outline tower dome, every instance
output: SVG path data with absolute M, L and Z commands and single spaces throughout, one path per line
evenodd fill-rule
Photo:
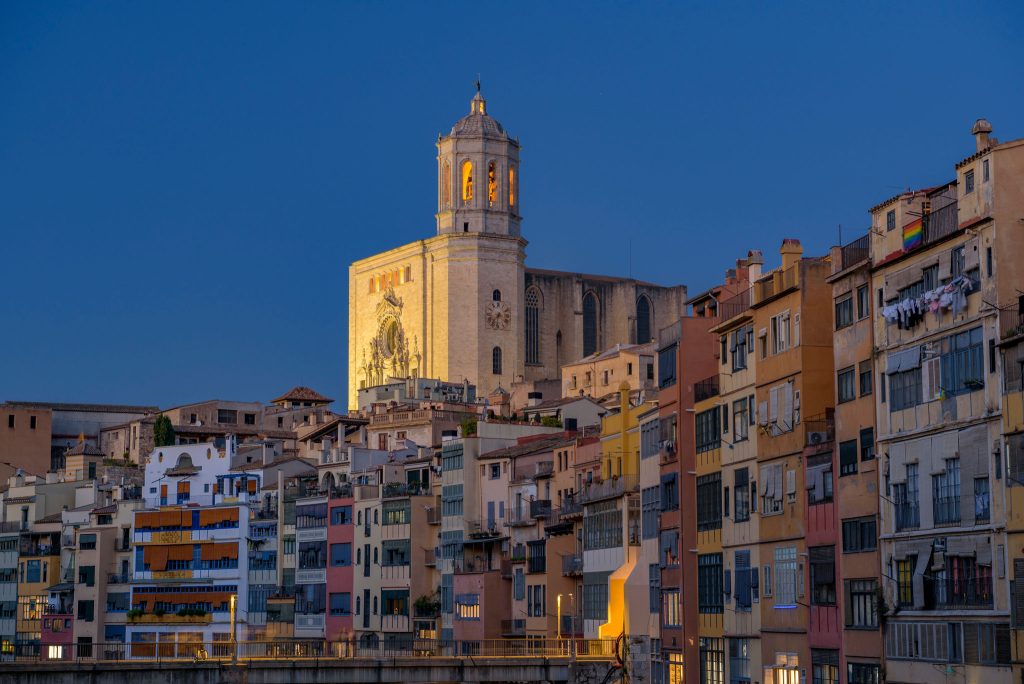
M 450 133 L 450 137 L 483 137 L 504 140 L 508 140 L 509 136 L 498 121 L 486 113 L 486 102 L 479 89 L 471 101 L 471 110 L 469 114 L 456 122 Z
M 520 237 L 519 166 L 519 142 L 509 136 L 501 124 L 487 113 L 487 104 L 476 81 L 477 90 L 470 104 L 470 113 L 457 121 L 449 134 L 438 136 L 438 210 L 436 214 L 438 233 L 485 233 Z

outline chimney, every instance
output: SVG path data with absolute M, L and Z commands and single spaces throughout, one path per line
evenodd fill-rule
M 971 131 L 975 138 L 976 144 L 976 151 L 979 152 L 989 147 L 995 141 L 994 137 L 990 143 L 990 135 L 993 129 L 990 123 L 985 118 L 978 118 L 973 126 Z
M 797 264 L 803 252 L 799 239 L 787 238 L 783 240 L 780 252 L 782 261 L 781 268 L 784 271 Z
M 764 260 L 763 253 L 759 250 L 752 250 L 748 252 L 747 265 L 748 281 L 752 283 L 761 277 Z

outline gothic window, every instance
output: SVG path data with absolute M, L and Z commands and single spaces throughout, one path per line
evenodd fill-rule
M 496 163 L 492 160 L 488 166 L 488 201 L 490 206 L 495 206 L 497 199 L 497 188 L 498 184 Z
M 471 161 L 465 160 L 462 165 L 461 181 L 462 185 L 462 198 L 464 202 L 470 202 L 473 198 L 473 166 Z
M 526 334 L 526 364 L 540 364 L 539 348 L 540 344 L 540 335 L 539 324 L 541 305 L 541 294 L 538 288 L 530 286 L 525 295 L 526 324 L 525 328 Z
M 510 165 L 508 175 L 508 189 L 509 207 L 516 207 L 517 193 L 517 184 L 516 171 L 515 167 Z
M 583 355 L 588 356 L 596 352 L 598 344 L 598 304 L 596 295 L 592 292 L 588 292 L 584 295 L 583 302 Z
M 501 294 L 500 290 L 495 289 L 492 293 L 492 300 L 496 302 L 500 302 L 501 300 Z
M 451 205 L 451 169 L 450 164 L 446 159 L 443 163 L 441 185 L 441 200 L 442 208 L 449 208 Z
M 636 344 L 642 344 L 647 343 L 652 339 L 651 330 L 651 305 L 650 301 L 646 295 L 641 295 L 637 302 L 636 315 Z
M 502 348 L 495 346 L 492 351 L 492 373 L 499 376 L 502 372 Z

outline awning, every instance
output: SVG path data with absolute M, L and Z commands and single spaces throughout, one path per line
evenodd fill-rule
M 921 349 L 918 345 L 901 351 L 890 353 L 887 357 L 887 366 L 886 373 L 890 375 L 896 373 L 914 369 L 920 367 L 921 355 Z

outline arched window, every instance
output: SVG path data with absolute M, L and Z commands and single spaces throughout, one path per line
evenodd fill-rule
M 492 291 L 492 300 L 496 302 L 500 302 L 501 300 L 501 294 L 500 290 L 496 289 Z
M 583 356 L 588 356 L 597 352 L 598 342 L 598 304 L 596 295 L 592 292 L 588 292 L 584 295 L 583 302 Z
M 517 198 L 517 185 L 516 170 L 514 166 L 510 165 L 508 173 L 508 199 L 510 207 L 515 207 Z
M 502 374 L 502 348 L 495 346 L 492 351 L 492 370 L 493 374 L 498 375 Z
M 497 201 L 497 189 L 498 185 L 497 172 L 497 167 L 495 162 L 491 161 L 488 166 L 488 201 L 490 206 L 494 206 Z
M 651 328 L 651 305 L 650 301 L 646 295 L 641 295 L 637 302 L 636 313 L 636 344 L 644 344 L 648 342 L 652 339 Z
M 465 160 L 462 165 L 461 181 L 462 195 L 462 200 L 465 202 L 470 202 L 473 198 L 473 166 L 471 161 Z
M 526 291 L 525 302 L 526 320 L 525 331 L 526 335 L 525 350 L 527 364 L 540 364 L 540 328 L 539 323 L 541 307 L 541 294 L 539 288 L 531 287 Z
M 441 204 L 442 208 L 449 208 L 451 205 L 451 167 L 449 161 L 445 160 L 442 167 L 441 190 Z

